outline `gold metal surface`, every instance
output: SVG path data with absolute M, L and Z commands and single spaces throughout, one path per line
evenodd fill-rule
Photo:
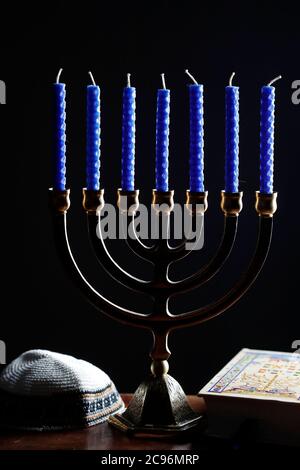
M 88 213 L 92 214 L 96 214 L 100 213 L 104 206 L 104 189 L 96 190 L 89 190 L 85 188 L 84 187 L 82 191 L 83 193 L 83 202 L 82 202 L 84 210 Z
M 118 196 L 117 203 L 119 210 L 123 213 L 128 213 L 128 215 L 134 215 L 138 209 L 139 207 L 139 190 L 128 191 L 120 189 L 118 189 Z
M 206 211 L 208 207 L 208 191 L 202 192 L 193 192 L 187 189 L 186 194 L 186 206 L 191 213 L 194 214 L 204 214 Z
M 60 214 L 65 212 L 69 209 L 70 205 L 70 191 L 69 189 L 65 190 L 58 190 L 51 188 L 50 189 L 50 198 L 49 202 L 51 209 L 55 212 Z
M 273 216 L 277 209 L 277 192 L 269 194 L 264 194 L 257 190 L 256 195 L 256 201 L 255 208 L 259 216 L 268 218 Z
M 153 208 L 158 212 L 167 213 L 173 212 L 172 211 L 174 207 L 174 190 L 164 191 L 159 191 L 155 189 L 153 189 L 152 194 L 152 204 Z
M 169 370 L 169 365 L 167 360 L 154 360 L 151 365 L 151 371 L 154 377 L 159 377 L 167 374 Z
M 242 199 L 243 195 L 243 192 L 232 193 L 228 193 L 224 191 L 221 191 L 221 208 L 224 213 L 227 217 L 237 217 L 241 211 L 243 207 Z

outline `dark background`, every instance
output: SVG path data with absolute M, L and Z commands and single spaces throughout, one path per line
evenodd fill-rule
M 175 311 L 203 304 L 217 297 L 230 286 L 246 266 L 255 246 L 257 219 L 254 209 L 254 192 L 259 188 L 259 88 L 280 73 L 284 77 L 276 86 L 275 188 L 279 193 L 279 205 L 270 255 L 263 271 L 254 286 L 236 306 L 218 318 L 200 326 L 176 332 L 170 337 L 170 373 L 180 381 L 187 393 L 196 392 L 235 354 L 243 347 L 290 351 L 292 342 L 300 337 L 298 298 L 299 232 L 298 214 L 300 157 L 299 127 L 300 107 L 291 103 L 292 81 L 300 79 L 299 60 L 299 16 L 294 4 L 286 2 L 280 7 L 269 2 L 251 2 L 251 6 L 230 2 L 181 2 L 179 7 L 168 1 L 113 4 L 94 2 L 61 2 L 30 4 L 2 12 L 0 79 L 7 83 L 7 104 L 0 107 L 1 124 L 2 244 L 2 291 L 0 337 L 7 344 L 7 363 L 26 350 L 33 348 L 49 349 L 85 359 L 99 366 L 109 373 L 121 391 L 133 391 L 148 372 L 151 337 L 147 332 L 124 326 L 96 313 L 66 277 L 53 245 L 51 221 L 47 206 L 47 189 L 51 184 L 51 86 L 60 67 L 64 68 L 61 80 L 67 84 L 67 181 L 72 190 L 72 209 L 70 213 L 71 242 L 80 265 L 91 281 L 110 298 L 127 307 L 148 308 L 144 299 L 133 297 L 108 279 L 96 264 L 88 245 L 84 216 L 81 209 L 81 187 L 85 185 L 85 87 L 89 80 L 87 71 L 91 69 L 102 91 L 102 157 L 101 182 L 109 202 L 115 201 L 117 188 L 120 184 L 121 118 L 121 99 L 127 71 L 132 73 L 132 83 L 137 89 L 136 186 L 143 189 L 141 202 L 149 202 L 154 179 L 156 89 L 160 87 L 160 73 L 164 71 L 171 94 L 170 186 L 176 188 L 176 200 L 183 201 L 188 182 L 188 78 L 183 71 L 187 67 L 205 87 L 205 183 L 209 193 L 209 210 L 206 217 L 205 246 L 189 263 L 180 265 L 181 274 L 191 272 L 211 256 L 218 244 L 222 231 L 222 217 L 219 207 L 219 192 L 223 188 L 224 144 L 224 89 L 232 72 L 236 72 L 235 83 L 240 86 L 240 189 L 244 191 L 244 205 L 236 246 L 227 266 L 210 285 L 176 302 Z M 124 247 L 113 246 L 113 252 L 131 272 L 147 273 L 148 267 L 127 257 Z

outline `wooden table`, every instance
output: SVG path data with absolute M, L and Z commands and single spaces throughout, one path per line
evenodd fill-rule
M 6 450 L 10 451 L 21 450 L 21 451 L 44 450 L 48 451 L 53 450 L 189 450 L 194 446 L 190 438 L 170 439 L 149 439 L 130 437 L 114 428 L 106 422 L 89 428 L 79 430 L 55 432 L 6 432 L 2 431 L 0 434 L 0 451 Z M 193 396 L 188 397 L 191 406 L 198 412 L 203 412 L 205 407 L 203 399 Z M 130 401 L 131 395 L 123 393 L 122 397 L 126 405 Z
M 247 456 L 257 452 L 268 455 L 280 452 L 291 455 L 292 448 L 254 442 L 251 432 L 233 439 L 222 439 L 196 432 L 192 434 L 185 434 L 175 438 L 145 438 L 130 436 L 116 429 L 107 423 L 103 423 L 89 428 L 71 431 L 51 432 L 15 432 L 0 431 L 0 468 L 2 468 L 2 462 L 10 464 L 12 463 L 23 466 L 24 462 L 36 464 L 40 469 L 46 461 L 50 466 L 58 463 L 79 465 L 85 468 L 87 464 L 92 469 L 94 464 L 99 464 L 102 455 L 142 455 L 146 456 L 153 451 L 158 451 L 158 454 L 169 455 L 178 452 L 181 457 L 183 452 L 201 458 L 205 453 L 216 458 L 227 452 L 241 453 Z M 196 396 L 188 396 L 189 403 L 195 411 L 202 413 L 206 410 L 204 400 Z M 133 395 L 127 394 L 122 394 L 123 401 L 127 404 Z M 298 454 L 299 449 L 294 449 Z

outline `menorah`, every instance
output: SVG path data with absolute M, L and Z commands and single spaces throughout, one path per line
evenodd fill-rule
M 50 200 L 53 216 L 55 240 L 59 254 L 70 278 L 95 308 L 106 315 L 125 324 L 151 331 L 154 339 L 151 354 L 151 373 L 138 388 L 124 413 L 110 418 L 110 423 L 124 431 L 146 434 L 171 434 L 201 427 L 205 422 L 205 417 L 196 413 L 189 405 L 183 390 L 178 382 L 168 374 L 170 351 L 168 347 L 168 335 L 174 330 L 193 326 L 209 320 L 224 312 L 236 303 L 246 292 L 254 282 L 261 270 L 267 257 L 271 241 L 273 224 L 273 215 L 277 208 L 276 202 L 277 193 L 265 194 L 257 191 L 255 207 L 259 218 L 258 238 L 254 255 L 246 271 L 242 273 L 234 286 L 222 296 L 209 304 L 187 312 L 172 314 L 169 310 L 169 300 L 178 294 L 187 293 L 212 279 L 223 267 L 233 248 L 238 226 L 238 217 L 242 209 L 242 192 L 233 193 L 221 192 L 221 207 L 224 217 L 224 226 L 222 240 L 212 259 L 193 274 L 181 280 L 172 281 L 169 276 L 169 267 L 184 257 L 191 256 L 193 250 L 186 250 L 186 241 L 184 237 L 176 244 L 171 244 L 169 238 L 161 237 L 150 246 L 144 244 L 135 231 L 133 238 L 127 237 L 126 242 L 132 253 L 154 264 L 154 272 L 152 280 L 148 281 L 135 277 L 124 269 L 113 259 L 101 234 L 97 229 L 104 205 L 104 190 L 91 190 L 83 189 L 83 207 L 87 215 L 87 224 L 90 241 L 99 262 L 106 272 L 116 281 L 134 292 L 140 292 L 151 297 L 153 301 L 152 313 L 148 314 L 128 310 L 106 298 L 92 286 L 82 273 L 72 252 L 69 241 L 67 223 L 67 212 L 70 205 L 69 190 L 50 190 Z M 118 209 L 123 213 L 127 230 L 130 223 L 133 228 L 139 206 L 139 190 L 131 191 L 118 190 Z M 171 213 L 174 207 L 174 192 L 153 190 L 152 203 L 158 221 L 164 217 L 169 224 Z M 194 220 L 198 217 L 202 220 L 207 209 L 207 192 L 186 192 L 186 206 Z M 203 227 L 203 223 L 197 226 Z

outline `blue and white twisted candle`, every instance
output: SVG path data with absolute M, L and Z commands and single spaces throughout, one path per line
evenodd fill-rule
M 235 193 L 239 191 L 239 87 L 232 86 L 232 80 L 235 74 L 234 72 L 230 77 L 229 84 L 225 89 L 225 192 L 230 193 Z
M 185 73 L 191 78 L 194 83 L 189 86 L 190 119 L 190 159 L 189 163 L 190 171 L 190 192 L 204 192 L 204 120 L 203 97 L 203 85 L 197 83 L 197 82 L 187 69 Z
M 164 74 L 161 74 L 163 87 L 157 91 L 157 102 L 156 125 L 156 164 L 155 168 L 156 190 L 159 191 L 165 192 L 169 190 L 169 133 L 170 111 L 170 90 L 166 88 Z
M 66 89 L 65 84 L 59 82 L 62 69 L 60 69 L 56 78 L 56 82 L 53 86 L 54 122 L 53 157 L 53 188 L 56 190 L 62 191 L 66 189 Z
M 134 177 L 135 179 L 135 127 L 136 93 L 136 88 L 131 87 L 130 78 L 130 74 L 127 74 L 127 85 L 124 89 L 123 94 L 122 128 L 122 152 L 121 175 L 121 189 L 127 191 L 133 191 L 135 184 Z
M 100 190 L 100 110 L 100 89 L 95 82 L 92 73 L 89 72 L 93 84 L 87 86 L 86 97 L 86 110 L 87 114 L 86 121 L 86 186 L 88 190 Z
M 283 77 L 279 76 L 270 82 L 267 86 L 263 86 L 261 90 L 260 126 L 260 193 L 269 194 L 273 193 L 274 160 L 274 135 L 275 113 L 275 87 L 272 86 L 273 83 Z

